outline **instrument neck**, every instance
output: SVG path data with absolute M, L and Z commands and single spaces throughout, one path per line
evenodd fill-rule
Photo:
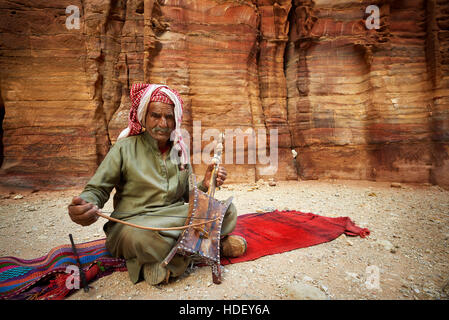
M 219 164 L 215 164 L 213 171 L 211 175 L 211 180 L 209 184 L 208 195 L 212 197 L 214 197 L 215 192 L 216 188 L 216 181 Z
M 220 135 L 219 141 L 217 147 L 217 151 L 215 155 L 214 154 L 214 159 L 216 160 L 209 185 L 209 187 L 208 194 L 212 197 L 214 196 L 216 187 L 216 181 L 218 173 L 219 165 L 220 165 L 223 147 L 222 143 L 223 141 L 223 135 Z

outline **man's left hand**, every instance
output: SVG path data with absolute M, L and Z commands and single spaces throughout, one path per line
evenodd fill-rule
M 217 172 L 216 185 L 218 187 L 222 185 L 226 179 L 227 175 L 227 171 L 226 170 L 223 166 L 219 165 Z M 210 182 L 212 174 L 215 165 L 216 164 L 212 163 L 207 167 L 203 182 L 204 188 L 205 186 L 208 190 L 210 186 Z

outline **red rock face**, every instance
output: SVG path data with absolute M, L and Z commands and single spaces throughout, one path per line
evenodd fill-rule
M 446 33 L 443 29 L 449 18 L 441 14 L 448 5 L 437 1 L 377 1 L 380 12 L 380 29 L 367 30 L 365 23 L 367 16 L 364 5 L 339 3 L 330 8 L 330 1 L 297 1 L 293 9 L 294 15 L 286 57 L 289 119 L 294 145 L 299 154 L 297 158 L 300 176 L 306 179 L 325 177 L 413 182 L 424 181 L 447 185 L 448 155 L 447 151 L 448 117 L 448 100 L 447 63 L 442 56 L 448 54 L 441 46 L 447 47 Z
M 13 1 L 0 4 L 0 26 L 1 110 L 5 111 L 2 125 L 1 184 L 5 186 L 56 188 L 82 184 L 91 176 L 118 135 L 126 126 L 130 104 L 129 91 L 131 84 L 139 82 L 164 83 L 177 89 L 185 102 L 183 127 L 193 136 L 193 125 L 201 122 L 202 150 L 210 143 L 206 135 L 212 129 L 234 132 L 239 129 L 260 132 L 277 129 L 278 155 L 276 179 L 344 178 L 412 182 L 430 182 L 449 187 L 449 95 L 448 4 L 444 1 L 332 1 L 274 1 L 192 0 L 52 1 L 51 6 L 30 1 Z M 249 163 L 248 155 L 253 149 L 247 140 L 240 144 L 224 157 L 231 181 L 252 181 L 274 175 L 264 173 L 265 163 Z M 369 30 L 365 22 L 370 15 L 364 10 L 374 3 L 380 10 L 379 28 Z M 68 29 L 66 7 L 73 5 L 80 9 L 79 29 Z M 194 161 L 194 171 L 202 175 L 205 165 Z M 243 156 L 243 164 L 236 164 L 236 159 Z M 292 156 L 292 148 L 298 153 L 295 161 Z M 264 150 L 269 141 L 257 146 Z M 192 154 L 192 160 L 198 159 L 199 154 Z

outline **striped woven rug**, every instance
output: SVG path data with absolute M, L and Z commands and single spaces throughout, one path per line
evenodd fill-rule
M 28 260 L 12 257 L 0 257 L 0 299 L 62 299 L 74 290 L 69 290 L 65 284 L 67 278 L 73 274 L 73 266 L 77 266 L 77 261 L 72 249 L 71 243 L 67 245 L 62 245 L 52 249 L 48 254 L 40 258 Z M 116 259 L 111 257 L 105 246 L 105 238 L 76 245 L 81 265 L 86 276 L 87 283 L 107 275 L 115 271 L 127 271 L 125 261 L 121 259 Z

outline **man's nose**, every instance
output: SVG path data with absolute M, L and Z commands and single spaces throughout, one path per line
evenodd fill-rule
M 163 115 L 160 119 L 159 124 L 159 126 L 164 128 L 168 127 L 168 124 L 166 119 Z

